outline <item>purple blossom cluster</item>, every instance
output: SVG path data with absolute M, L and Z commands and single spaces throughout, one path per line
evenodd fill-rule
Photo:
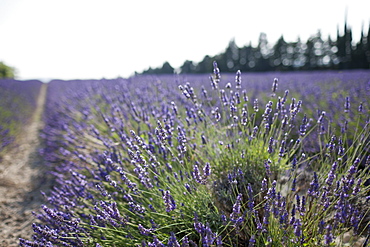
M 48 99 L 43 136 L 47 145 L 43 153 L 55 178 L 55 189 L 44 194 L 48 201 L 37 214 L 38 223 L 34 223 L 33 241 L 21 239 L 20 246 L 263 246 L 330 246 L 342 234 L 351 229 L 360 238 L 368 235 L 369 213 L 364 206 L 369 201 L 369 147 L 368 104 L 363 90 L 366 74 L 349 72 L 341 75 L 327 73 L 309 74 L 276 74 L 269 83 L 262 83 L 271 74 L 242 76 L 240 71 L 233 75 L 222 75 L 215 61 L 212 75 L 205 80 L 196 75 L 154 77 L 141 76 L 125 79 L 87 81 L 51 81 L 48 90 Z M 324 114 L 325 99 L 322 104 L 309 98 L 336 93 L 320 83 L 321 79 L 332 84 L 347 96 L 337 95 L 329 104 L 340 104 L 340 112 Z M 343 82 L 354 80 L 359 83 L 355 89 L 337 85 L 338 75 Z M 342 124 L 343 120 L 347 121 L 346 132 L 337 131 L 334 127 Z M 353 113 L 358 100 L 362 100 L 361 113 Z M 309 80 L 313 80 L 310 87 L 303 87 Z

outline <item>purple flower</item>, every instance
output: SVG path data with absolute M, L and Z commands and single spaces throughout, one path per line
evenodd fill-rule
M 272 85 L 272 93 L 275 93 L 277 89 L 278 83 L 278 79 L 276 78 L 275 77 Z
M 248 247 L 254 247 L 256 242 L 255 235 L 252 235 L 249 240 Z
M 247 95 L 247 91 L 245 90 L 242 91 L 243 95 L 243 98 L 244 102 L 248 102 L 249 100 Z
M 271 208 L 270 203 L 269 201 L 265 203 L 264 207 L 264 211 L 263 222 L 261 222 L 265 225 L 268 225 L 269 223 L 270 214 Z
M 234 220 L 241 214 L 241 206 L 242 194 L 238 194 L 238 195 L 235 202 L 233 206 L 233 210 L 231 214 L 230 213 L 230 217 L 233 221 Z
M 322 111 L 318 119 L 318 123 L 322 123 L 324 118 L 326 114 L 326 112 L 324 111 Z
M 140 233 L 140 234 L 148 236 L 150 233 L 151 235 L 152 229 L 148 229 L 144 228 L 141 224 L 138 225 L 138 229 Z
M 361 177 L 360 180 L 359 178 L 354 188 L 353 189 L 353 195 L 355 195 L 360 192 L 361 185 L 362 181 Z
M 296 191 L 296 178 L 294 178 L 292 182 L 292 186 L 291 191 L 294 191 L 292 192 Z
M 276 108 L 279 113 L 282 112 L 282 107 L 281 98 L 279 95 L 277 102 Z
M 361 115 L 363 112 L 363 103 L 362 101 L 359 105 L 358 110 L 358 111 Z
M 178 116 L 178 112 L 176 104 L 172 101 L 171 104 L 173 110 L 176 116 L 177 114 Z
M 325 244 L 327 245 L 331 245 L 329 244 L 333 241 L 332 226 L 329 224 L 325 227 L 326 231 L 326 232 L 324 236 Z
M 185 236 L 182 241 L 181 247 L 190 247 L 190 244 L 188 236 Z
M 303 214 L 306 210 L 305 206 L 306 208 L 306 197 L 303 195 L 301 199 L 301 203 L 300 210 L 302 216 Z
M 296 155 L 293 156 L 292 165 L 292 171 L 294 171 L 296 169 L 297 161 Z M 299 140 L 298 138 L 297 142 Z
M 255 112 L 258 112 L 259 110 L 258 99 L 255 99 L 253 104 L 253 108 Z
M 205 136 L 203 134 L 201 135 L 202 143 L 203 145 L 207 144 L 207 142 Z
M 218 236 L 216 239 L 216 246 L 218 247 L 222 247 L 223 245 L 222 239 L 221 236 Z
M 268 187 L 267 183 L 267 179 L 265 178 L 264 178 L 261 183 L 261 191 L 264 192 L 262 191 L 267 191 Z
M 249 184 L 247 185 L 248 201 L 248 207 L 250 211 L 253 211 L 254 207 L 253 191 L 252 188 L 251 184 Z
M 130 202 L 128 203 L 130 211 L 139 213 L 140 214 L 146 213 L 144 212 L 146 211 L 144 207 L 140 205 L 133 202 Z
M 350 98 L 347 96 L 345 100 L 344 108 L 344 112 L 347 112 L 345 113 L 349 112 L 350 104 Z
M 177 240 L 175 235 L 172 231 L 171 234 L 171 235 L 168 241 L 168 242 L 167 246 L 170 247 L 180 247 L 180 245 Z
M 154 236 L 153 238 L 153 242 L 149 243 L 148 244 L 149 247 L 165 247 L 165 246 L 162 242 L 158 240 L 157 236 Z
M 313 196 L 311 197 L 316 197 L 318 195 L 319 191 L 319 186 L 318 177 L 316 172 L 314 172 L 313 179 L 311 183 L 310 182 L 310 187 L 308 191 L 308 195 Z
M 273 147 L 274 141 L 273 137 L 270 137 L 268 144 L 268 148 L 267 149 L 268 153 L 270 153 L 270 155 L 273 151 Z
M 284 139 L 283 141 L 282 139 L 280 148 L 279 152 L 279 156 L 282 157 L 283 157 L 286 151 L 285 150 L 285 144 L 286 144 Z
M 217 83 L 219 82 L 221 78 L 220 71 L 219 69 L 216 61 L 214 61 L 213 64 L 214 69 L 213 70 L 215 78 L 216 83 Z
M 254 138 L 256 137 L 258 130 L 258 126 L 255 126 L 253 129 L 253 131 L 251 137 Z
M 268 120 L 268 118 L 270 114 L 272 111 L 272 103 L 273 105 L 272 101 L 269 101 L 266 105 L 264 114 L 263 115 L 264 121 L 267 122 Z
M 240 89 L 241 87 L 241 72 L 239 69 L 236 73 L 235 80 L 236 85 L 236 89 Z
M 295 100 L 297 99 L 293 98 L 292 97 L 292 101 L 290 105 L 290 112 L 293 113 L 296 107 L 295 104 Z
M 227 218 L 225 214 L 222 214 L 221 216 L 222 224 L 225 225 L 226 225 L 227 221 Z
M 194 171 L 192 173 L 193 177 L 197 183 L 204 184 L 206 183 L 208 177 L 210 176 L 211 172 L 211 168 L 210 163 L 207 162 L 203 168 L 203 176 L 200 172 L 199 168 L 197 164 L 193 165 L 193 167 Z
M 272 163 L 271 160 L 270 161 L 269 159 L 265 161 L 264 164 L 266 172 L 267 177 L 270 177 L 271 176 L 271 172 L 270 165 Z
M 275 199 L 276 195 L 276 181 L 275 179 L 272 183 L 272 187 L 268 189 L 268 191 L 265 197 L 264 198 L 268 200 L 272 200 Z
M 318 225 L 319 234 L 323 234 L 325 227 L 325 222 L 322 220 L 321 220 Z
M 205 165 L 205 167 L 203 169 L 203 175 L 205 179 L 209 176 L 210 176 L 211 172 L 210 162 L 209 164 L 208 161 Z
M 163 198 L 166 208 L 166 212 L 169 212 L 174 210 L 175 208 L 176 210 L 176 204 L 172 196 L 171 195 L 169 190 L 166 190 L 164 193 Z
M 193 178 L 194 176 L 195 181 L 202 184 L 203 182 L 202 175 L 200 173 L 198 165 L 194 164 L 196 165 L 193 165 L 193 169 L 194 171 L 192 172 Z
M 56 210 L 51 209 L 44 205 L 41 206 L 47 215 L 51 218 L 57 221 L 62 222 L 64 221 L 64 217 L 59 213 L 58 214 Z
M 352 215 L 350 219 L 350 222 L 353 228 L 354 228 L 354 232 L 356 233 L 358 229 L 359 224 L 363 216 L 359 211 L 360 210 L 354 209 L 352 213 Z
M 294 225 L 294 233 L 297 237 L 301 237 L 302 233 L 301 223 L 300 219 L 298 219 L 294 222 L 293 227 Z
M 330 171 L 329 172 L 327 179 L 325 181 L 329 188 L 332 185 L 333 181 L 336 177 L 335 172 L 337 168 L 338 165 L 337 162 L 334 162 Z
M 34 223 L 32 224 L 33 230 L 34 232 L 39 234 L 45 238 L 49 240 L 56 240 L 60 238 L 60 237 L 55 229 L 51 229 L 50 227 L 46 226 L 41 226 Z
M 210 229 L 209 223 L 207 223 L 205 229 L 204 233 L 202 237 L 203 246 L 211 246 L 214 242 L 216 239 L 216 234 L 212 232 L 211 227 Z
M 347 172 L 347 179 L 349 179 L 352 175 L 356 173 L 357 169 L 356 170 L 356 166 L 352 165 L 352 167 L 351 165 Z M 357 158 L 355 162 L 359 159 Z
M 302 124 L 300 126 L 299 131 L 301 136 L 304 136 L 306 134 L 307 128 L 307 123 L 308 123 L 306 114 L 304 114 L 304 116 L 302 120 Z
M 299 195 L 297 193 L 296 197 L 296 201 L 297 209 L 299 211 L 301 211 L 301 199 Z
M 201 223 L 197 221 L 195 221 L 194 224 L 194 228 L 198 233 L 203 234 L 205 226 Z
M 189 184 L 187 183 L 184 184 L 184 185 L 188 192 L 191 193 L 191 189 Z

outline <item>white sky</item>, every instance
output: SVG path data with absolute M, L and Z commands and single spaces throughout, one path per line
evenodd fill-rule
M 362 26 L 366 35 L 370 20 L 370 0 L 267 0 L 261 1 L 253 0 L 189 0 L 185 1 L 165 0 L 0 0 L 0 60 L 18 70 L 18 79 L 37 79 L 52 78 L 65 79 L 114 78 L 118 76 L 127 77 L 136 71 L 140 72 L 149 67 L 160 67 L 166 60 L 175 68 L 181 66 L 185 60 L 201 61 L 205 55 L 216 55 L 226 48 L 233 37 L 239 47 L 249 43 L 256 45 L 260 32 L 266 32 L 269 44 L 273 44 L 283 34 L 286 41 L 296 41 L 299 35 L 304 42 L 320 28 L 324 40 L 329 34 L 336 40 L 337 27 L 343 30 L 346 8 L 348 25 L 352 28 L 354 41 L 358 42 Z

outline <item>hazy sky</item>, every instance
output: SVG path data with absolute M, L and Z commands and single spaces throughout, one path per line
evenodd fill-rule
M 251 42 L 255 45 L 261 32 L 266 33 L 269 43 L 273 44 L 283 34 L 286 41 L 296 41 L 299 35 L 304 42 L 320 29 L 325 40 L 329 34 L 335 40 L 338 25 L 343 30 L 346 8 L 348 25 L 352 28 L 354 41 L 358 42 L 362 26 L 367 34 L 370 20 L 370 0 L 267 0 L 261 1 L 253 0 L 229 0 L 225 1 L 207 0 L 190 0 L 184 1 L 166 0 L 7 0 L 0 0 L 0 60 L 17 69 L 19 79 L 51 78 L 68 79 L 75 79 L 128 77 L 136 71 L 140 72 L 150 66 L 159 67 L 167 60 L 173 67 L 180 67 L 186 59 L 198 62 L 206 55 L 216 55 L 226 48 L 233 37 L 239 47 Z

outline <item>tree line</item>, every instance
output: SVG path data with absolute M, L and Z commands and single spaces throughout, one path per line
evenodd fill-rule
M 265 33 L 260 33 L 258 44 L 255 48 L 250 44 L 242 47 L 238 47 L 233 39 L 229 42 L 228 46 L 223 53 L 213 56 L 206 55 L 203 60 L 197 63 L 187 60 L 177 69 L 173 68 L 169 62 L 165 62 L 162 67 L 145 69 L 141 74 L 168 74 L 176 72 L 183 73 L 209 73 L 213 67 L 213 61 L 217 61 L 220 70 L 224 72 L 234 72 L 238 70 L 245 72 L 284 71 L 315 70 L 336 70 L 359 69 L 370 69 L 370 25 L 366 36 L 362 30 L 360 40 L 354 44 L 352 37 L 352 31 L 345 22 L 343 34 L 340 34 L 338 27 L 336 40 L 332 40 L 330 36 L 324 41 L 320 31 L 313 35 L 305 42 L 298 38 L 297 42 L 286 42 L 282 35 L 274 45 L 269 44 Z
M 15 76 L 15 70 L 14 68 L 7 65 L 0 61 L 0 79 L 3 78 L 14 78 Z

